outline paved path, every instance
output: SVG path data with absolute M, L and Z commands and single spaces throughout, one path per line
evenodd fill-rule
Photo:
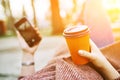
M 15 37 L 10 37 L 6 38 L 0 38 L 0 80 L 16 80 L 18 75 L 20 74 L 20 73 L 21 64 L 22 52 L 19 46 L 18 39 Z M 43 38 L 36 52 L 34 57 L 35 59 L 35 67 L 36 71 L 37 71 L 44 67 L 47 63 L 53 56 L 57 47 L 61 45 L 61 42 L 65 42 L 64 38 L 61 36 L 53 36 L 51 37 L 43 37 Z

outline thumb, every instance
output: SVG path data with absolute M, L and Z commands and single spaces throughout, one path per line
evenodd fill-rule
M 95 59 L 95 58 L 92 54 L 88 52 L 83 50 L 79 50 L 78 53 L 79 55 L 84 57 L 90 59 L 91 61 Z

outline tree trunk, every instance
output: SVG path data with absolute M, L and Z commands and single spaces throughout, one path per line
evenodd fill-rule
M 14 19 L 12 13 L 11 6 L 10 5 L 10 1 L 8 0 L 7 4 L 8 6 L 8 11 L 9 13 L 8 18 L 9 22 L 8 20 L 8 26 L 10 26 L 10 28 L 13 32 L 14 34 L 15 32 L 15 31 L 13 27 L 14 25 Z
M 12 13 L 11 6 L 10 5 L 10 1 L 8 0 L 2 0 L 2 4 L 4 8 L 4 12 L 6 16 L 7 19 L 6 24 L 7 30 L 9 30 L 13 32 L 14 34 L 15 32 L 13 28 L 14 24 L 14 19 Z
M 51 4 L 52 18 L 52 30 L 53 28 L 52 34 L 54 35 L 61 34 L 62 33 L 64 29 L 64 25 L 61 18 L 60 13 L 59 5 L 58 0 L 50 0 Z
M 34 19 L 33 17 L 34 25 L 36 28 L 37 26 L 36 15 L 34 3 L 34 0 L 31 0 L 31 4 L 33 9 L 33 15 Z

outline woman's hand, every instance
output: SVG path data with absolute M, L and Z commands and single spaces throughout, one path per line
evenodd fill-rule
M 101 71 L 104 76 L 105 74 L 105 78 L 108 80 L 113 80 L 119 77 L 120 75 L 119 74 L 115 69 L 109 62 L 101 52 L 92 41 L 90 41 L 91 49 L 91 53 L 87 52 L 88 51 L 80 50 L 78 51 L 80 56 L 86 57 L 87 58 Z
M 16 31 L 19 42 L 23 52 L 22 59 L 22 64 L 20 76 L 25 76 L 33 74 L 35 72 L 34 63 L 34 54 L 37 49 L 40 42 L 37 43 L 39 44 L 34 45 L 36 46 L 30 47 L 28 45 L 18 31 Z M 38 29 L 35 28 L 36 31 L 39 36 L 40 36 L 39 31 L 38 33 Z

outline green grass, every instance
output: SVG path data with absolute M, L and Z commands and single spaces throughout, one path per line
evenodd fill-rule
M 0 38 L 3 38 L 16 36 L 16 34 L 11 31 L 7 31 L 5 34 L 1 35 L 0 34 Z

